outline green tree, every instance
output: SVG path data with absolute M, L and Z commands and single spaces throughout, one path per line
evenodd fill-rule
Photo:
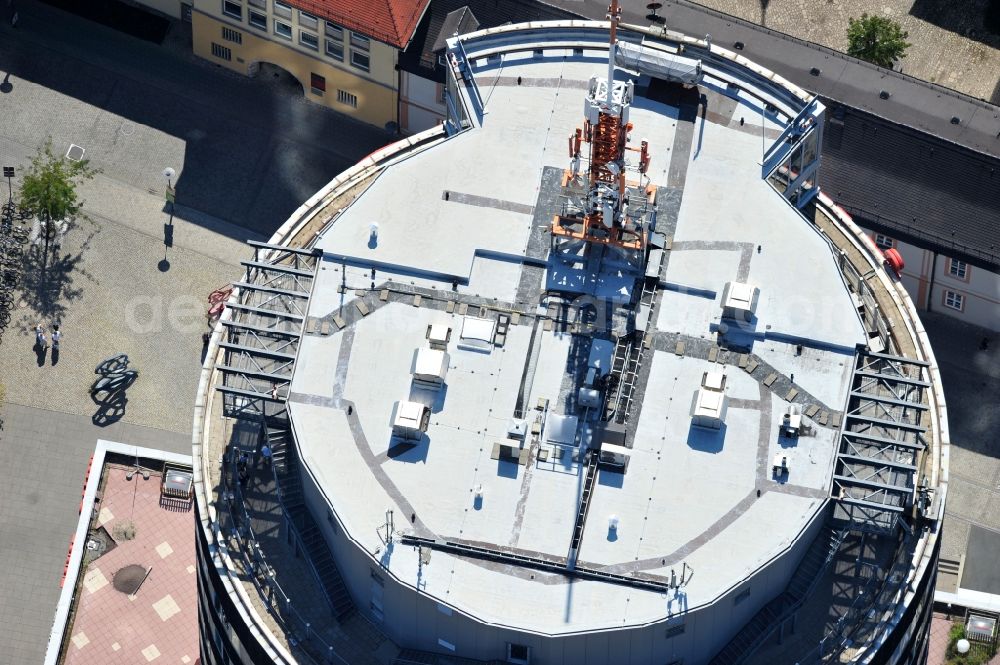
M 899 23 L 888 18 L 877 16 L 870 16 L 865 12 L 860 19 L 850 18 L 847 34 L 849 44 L 847 54 L 886 68 L 891 68 L 894 61 L 905 56 L 905 50 L 912 45 L 906 41 L 908 34 Z
M 44 243 L 42 266 L 46 266 L 50 241 L 69 228 L 78 217 L 85 217 L 81 211 L 82 202 L 77 195 L 77 186 L 83 181 L 93 177 L 98 171 L 90 167 L 88 160 L 72 161 L 53 153 L 51 137 L 39 148 L 22 180 L 19 194 L 21 206 L 32 211 L 39 220 Z

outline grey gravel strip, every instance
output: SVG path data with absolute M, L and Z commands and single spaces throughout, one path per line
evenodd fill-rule
M 492 208 L 521 214 L 530 215 L 534 214 L 534 206 L 498 199 L 490 198 L 477 195 L 445 190 L 441 197 L 450 202 L 480 207 Z

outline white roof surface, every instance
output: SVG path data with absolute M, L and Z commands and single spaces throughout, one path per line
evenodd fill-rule
M 440 538 L 474 541 L 548 557 L 567 556 L 585 470 L 569 454 L 523 465 L 490 458 L 494 443 L 508 442 L 509 421 L 520 403 L 530 424 L 540 397 L 550 400 L 542 440 L 571 444 L 592 426 L 565 409 L 567 366 L 574 349 L 572 335 L 533 327 L 529 318 L 509 327 L 503 347 L 492 348 L 495 320 L 391 301 L 330 336 L 303 339 L 292 385 L 289 409 L 302 455 L 352 539 L 373 554 L 382 545 L 375 530 L 389 509 L 416 517 L 416 526 Z M 730 398 L 725 426 L 719 433 L 692 428 L 688 408 L 705 372 L 720 366 L 697 357 L 651 350 L 643 358 L 649 369 L 642 402 L 632 409 L 630 462 L 626 474 L 599 470 L 579 558 L 587 566 L 664 575 L 684 561 L 698 572 L 686 590 L 689 609 L 711 601 L 785 550 L 817 512 L 827 494 L 833 467 L 835 432 L 824 427 L 785 450 L 778 439 L 787 401 L 763 387 L 761 376 L 730 367 L 724 394 Z M 490 68 L 478 76 L 488 111 L 483 125 L 390 166 L 325 232 L 318 243 L 327 253 L 315 284 L 309 315 L 326 316 L 354 298 L 337 292 L 344 278 L 341 257 L 378 262 L 379 278 L 448 291 L 453 275 L 469 280 L 457 292 L 513 302 L 522 271 L 517 261 L 493 259 L 479 251 L 524 255 L 533 219 L 523 207 L 535 205 L 543 167 L 566 168 L 566 137 L 580 122 L 584 91 L 543 85 L 490 87 L 498 72 Z M 842 407 L 848 386 L 853 346 L 865 337 L 825 240 L 760 178 L 761 131 L 739 131 L 739 116 L 760 119 L 756 104 L 742 100 L 728 126 L 697 119 L 674 245 L 663 279 L 682 288 L 662 290 L 654 330 L 706 339 L 719 317 L 722 285 L 735 279 L 742 259 L 737 244 L 763 245 L 752 253 L 747 278 L 761 289 L 753 352 L 836 410 Z M 575 581 L 570 592 L 564 578 L 518 571 L 437 551 L 421 570 L 415 548 L 397 546 L 383 562 L 395 577 L 446 603 L 486 621 L 552 633 L 608 628 L 663 619 L 671 609 L 660 593 L 593 581 Z M 462 331 L 448 346 L 448 386 L 432 405 L 427 437 L 400 455 L 386 456 L 394 402 L 410 395 L 413 350 L 425 344 L 429 324 Z M 666 186 L 678 110 L 637 97 L 630 116 L 638 134 L 651 138 L 653 184 Z M 555 59 L 532 60 L 529 54 L 505 59 L 502 76 L 585 82 L 602 68 L 599 62 Z M 627 299 L 631 279 L 605 274 L 591 283 L 577 282 L 564 265 L 551 264 L 544 281 Z M 792 472 L 787 486 L 768 480 L 766 493 L 754 500 L 758 460 L 788 454 Z M 502 207 L 445 201 L 443 190 L 517 205 Z M 595 339 L 588 362 L 608 369 L 613 344 Z M 799 357 L 789 337 L 817 341 Z M 347 268 L 346 280 L 367 280 L 367 267 Z M 348 403 L 364 437 L 353 436 L 345 408 Z M 647 528 L 648 520 L 669 516 L 669 528 Z M 616 538 L 608 538 L 608 517 L 619 518 Z M 369 221 L 381 224 L 377 243 L 370 242 Z M 482 486 L 484 500 L 474 508 L 473 489 Z M 466 351 L 464 342 L 492 352 Z M 521 386 L 530 364 L 533 381 Z M 706 86 L 726 87 L 706 77 Z

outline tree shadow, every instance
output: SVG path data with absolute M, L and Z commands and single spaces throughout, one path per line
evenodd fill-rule
M 915 0 L 909 11 L 910 15 L 968 39 L 977 41 L 1000 49 L 1000 3 L 995 0 L 980 3 L 946 2 L 939 0 Z
M 85 252 L 99 229 L 96 225 L 82 244 L 78 252 L 61 254 L 59 250 L 50 251 L 47 258 L 42 247 L 28 249 L 25 255 L 24 271 L 20 287 L 22 297 L 31 311 L 23 315 L 22 322 L 26 326 L 39 319 L 57 322 L 63 319 L 66 313 L 68 304 L 80 298 L 84 290 L 73 283 L 78 275 L 96 283 L 96 279 L 80 266 Z

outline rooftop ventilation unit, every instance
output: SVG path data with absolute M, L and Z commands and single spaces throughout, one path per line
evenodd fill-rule
M 450 340 L 452 329 L 445 324 L 432 324 L 427 327 L 427 337 L 431 349 L 445 351 Z
M 438 391 L 445 383 L 450 359 L 446 351 L 429 348 L 418 348 L 414 355 L 412 374 L 414 383 L 421 387 Z
M 706 371 L 703 375 L 701 387 L 696 391 L 692 407 L 692 425 L 710 429 L 720 430 L 725 420 L 727 408 L 727 398 L 724 392 L 727 377 L 722 372 Z
M 599 462 L 602 467 L 609 467 L 613 470 L 624 473 L 628 465 L 631 450 L 623 446 L 605 443 L 602 443 L 599 454 Z
M 615 57 L 615 64 L 620 67 L 667 81 L 691 86 L 699 84 L 703 77 L 701 60 L 694 59 L 671 53 L 649 45 L 618 41 L 616 46 Z
M 740 321 L 748 322 L 753 319 L 759 298 L 759 289 L 744 283 L 734 282 L 727 282 L 723 290 L 722 301 L 723 317 Z
M 801 425 L 802 414 L 801 405 L 795 404 L 790 404 L 787 412 L 783 414 L 781 429 L 788 437 L 795 437 L 799 436 Z
M 394 403 L 392 415 L 392 438 L 407 441 L 419 441 L 427 428 L 429 421 L 430 411 L 428 407 L 421 403 L 405 401 L 398 401 Z
M 463 349 L 491 353 L 496 324 L 495 320 L 468 316 L 463 318 L 462 332 L 459 339 L 458 348 Z
M 523 440 L 527 436 L 528 426 L 527 420 L 523 419 L 511 418 L 508 422 L 508 438 Z

